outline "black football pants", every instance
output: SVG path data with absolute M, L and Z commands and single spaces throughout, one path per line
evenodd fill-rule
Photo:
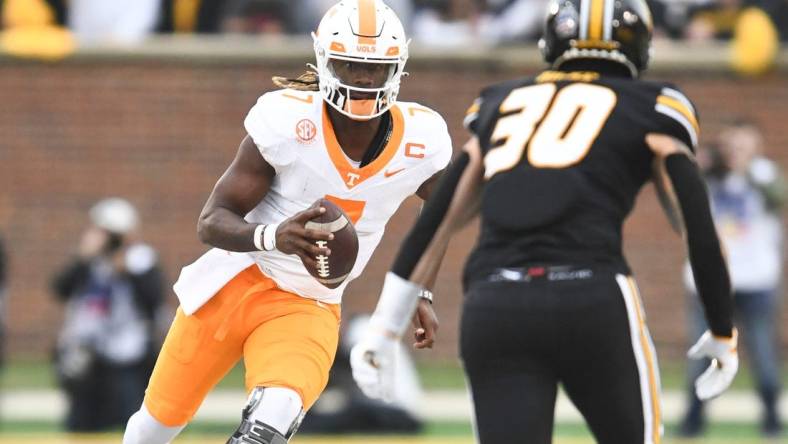
M 461 353 L 473 397 L 478 437 L 480 444 L 551 444 L 557 387 L 560 382 L 568 396 L 584 417 L 599 444 L 658 444 L 661 432 L 658 371 L 655 353 L 645 323 L 642 306 L 634 281 L 626 275 L 596 272 L 588 277 L 550 280 L 550 272 L 538 279 L 473 282 L 467 289 L 461 323 Z

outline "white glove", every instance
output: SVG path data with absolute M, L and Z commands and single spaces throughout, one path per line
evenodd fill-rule
M 351 350 L 350 362 L 354 379 L 360 388 L 367 396 L 390 402 L 394 401 L 396 357 L 399 345 L 399 340 L 408 326 L 418 303 L 418 295 L 422 288 L 390 272 L 386 276 L 379 301 L 363 337 Z
M 739 362 L 737 352 L 737 332 L 734 328 L 732 338 L 715 337 L 710 331 L 706 331 L 696 343 L 690 349 L 687 354 L 689 358 L 694 359 L 712 358 L 711 366 L 695 381 L 696 394 L 701 401 L 711 399 L 719 395 L 729 387 L 738 369 Z
M 350 360 L 353 377 L 359 387 L 366 396 L 376 399 L 381 399 L 387 402 L 393 402 L 395 390 L 395 376 L 396 358 L 400 341 L 391 336 L 387 336 L 384 331 L 374 331 L 370 328 L 364 338 L 351 349 Z

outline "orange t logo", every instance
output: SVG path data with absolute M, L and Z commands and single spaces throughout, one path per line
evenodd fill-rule
M 346 184 L 350 187 L 356 186 L 356 182 L 361 176 L 357 174 L 348 172 L 347 175 L 348 180 L 347 180 Z

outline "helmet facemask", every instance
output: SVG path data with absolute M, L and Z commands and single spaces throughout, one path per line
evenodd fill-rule
M 406 57 L 397 57 L 372 60 L 334 54 L 329 55 L 315 38 L 315 48 L 317 64 L 316 68 L 319 80 L 319 86 L 323 99 L 336 110 L 354 120 L 369 120 L 383 114 L 391 108 L 395 102 L 399 93 L 400 81 L 403 73 Z M 354 64 L 355 69 L 362 69 L 364 64 L 374 64 L 382 66 L 380 78 L 376 75 L 372 85 L 362 86 L 352 85 L 353 78 L 347 78 L 347 70 L 340 69 L 342 63 Z

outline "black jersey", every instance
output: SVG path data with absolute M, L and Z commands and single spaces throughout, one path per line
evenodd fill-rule
M 692 103 L 673 85 L 583 71 L 567 72 L 546 71 L 535 77 L 510 81 L 485 89 L 469 111 L 465 124 L 479 139 L 484 158 L 485 182 L 480 212 L 482 223 L 479 241 L 466 266 L 466 280 L 487 275 L 495 269 L 535 264 L 611 264 L 628 272 L 622 253 L 621 231 L 624 219 L 632 209 L 637 193 L 652 174 L 653 155 L 644 140 L 648 133 L 664 133 L 678 138 L 694 149 L 698 135 L 697 118 Z

